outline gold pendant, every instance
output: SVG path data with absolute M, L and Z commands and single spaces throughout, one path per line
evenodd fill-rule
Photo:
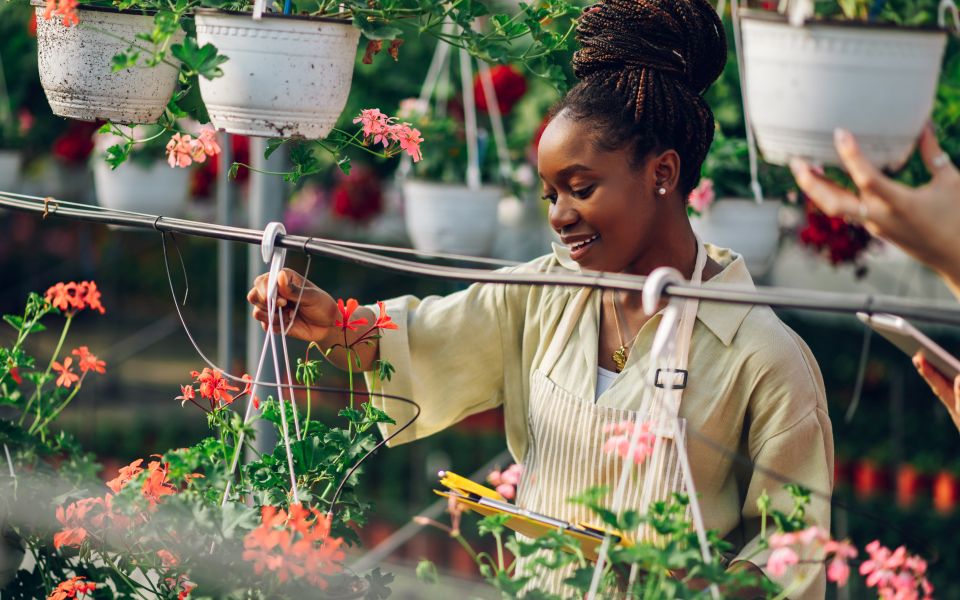
M 616 370 L 619 374 L 624 369 L 627 359 L 627 349 L 625 346 L 621 346 L 612 354 L 612 360 L 616 366 Z

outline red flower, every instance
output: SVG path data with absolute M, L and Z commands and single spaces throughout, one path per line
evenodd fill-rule
M 141 465 L 144 459 L 137 459 L 126 466 L 119 469 L 117 477 L 107 482 L 107 486 L 115 493 L 119 493 L 130 481 L 144 471 Z
M 90 353 L 87 346 L 81 346 L 74 349 L 70 352 L 78 357 L 78 366 L 81 372 L 85 373 L 92 370 L 98 373 L 105 373 L 105 362 L 97 358 L 94 354 Z
M 524 96 L 527 90 L 527 83 L 524 77 L 513 67 L 509 65 L 497 65 L 490 68 L 490 74 L 499 109 L 501 114 L 508 114 L 516 103 Z M 487 99 L 481 81 L 479 73 L 474 80 L 474 93 L 477 109 L 489 113 Z
M 181 396 L 178 396 L 174 399 L 181 400 L 181 407 L 187 402 L 195 399 L 195 389 L 191 386 L 185 385 L 181 385 Z
M 163 496 L 175 494 L 177 489 L 167 480 L 169 464 L 156 461 L 151 461 L 148 465 L 147 470 L 147 474 L 142 486 L 142 494 L 148 501 L 152 507 L 156 506 L 160 501 Z
M 357 166 L 353 169 L 349 175 L 338 175 L 339 182 L 332 192 L 332 210 L 335 215 L 358 221 L 364 221 L 378 214 L 382 207 L 382 194 L 380 181 L 372 170 Z
M 69 121 L 66 132 L 53 142 L 51 149 L 53 155 L 68 163 L 81 166 L 89 157 L 94 147 L 93 136 L 100 125 L 94 122 Z
M 104 315 L 105 309 L 101 302 L 101 295 L 95 283 L 91 281 L 61 283 L 60 282 L 49 288 L 45 294 L 45 300 L 55 308 L 65 312 L 67 316 L 71 317 L 81 310 L 88 309 L 97 311 Z
M 358 326 L 367 325 L 367 319 L 361 318 L 351 320 L 352 315 L 359 306 L 358 300 L 352 298 L 347 300 L 346 305 L 342 299 L 338 299 L 337 304 L 341 319 L 336 321 L 336 326 L 340 327 L 344 330 L 348 329 L 352 331 L 356 330 Z
M 229 393 L 239 391 L 238 387 L 228 385 L 227 381 L 219 371 L 208 368 L 204 368 L 202 372 L 192 371 L 191 375 L 199 385 L 199 392 L 201 397 L 210 401 L 211 409 L 214 410 L 220 407 L 229 405 L 234 401 L 235 397 Z
M 48 596 L 47 600 L 65 600 L 73 598 L 78 598 L 95 590 L 96 584 L 92 582 L 85 582 L 85 577 L 81 576 L 75 576 L 68 580 L 61 582 Z
M 28 24 L 28 35 L 35 38 L 37 35 L 37 27 L 36 12 L 32 10 Z
M 391 317 L 387 314 L 384 302 L 378 301 L 377 303 L 379 311 L 379 315 L 375 323 L 375 327 L 382 329 L 390 329 L 395 330 L 399 328 L 397 324 L 391 320 Z
M 178 557 L 168 550 L 164 549 L 157 551 L 157 556 L 161 561 L 161 562 L 164 567 L 169 568 L 175 567 L 181 563 Z
M 837 265 L 847 262 L 856 263 L 873 239 L 865 229 L 858 225 L 847 223 L 842 217 L 830 217 L 821 212 L 811 203 L 807 200 L 806 207 L 807 224 L 799 233 L 800 241 L 828 259 L 832 264 Z
M 105 506 L 103 498 L 86 498 L 70 504 L 66 508 L 62 506 L 58 507 L 55 513 L 56 518 L 65 528 L 54 535 L 53 542 L 56 550 L 62 546 L 79 547 L 88 536 L 87 525 L 87 519 L 90 513 L 96 508 Z
M 290 506 L 290 512 L 270 506 L 264 506 L 261 510 L 261 525 L 246 536 L 244 543 L 243 560 L 252 562 L 255 574 L 261 575 L 266 571 L 274 572 L 281 583 L 293 578 L 305 577 L 312 584 L 322 589 L 327 587 L 326 577 L 340 572 L 345 555 L 341 549 L 343 539 L 329 537 L 332 516 L 322 514 L 315 508 L 308 508 L 296 504 Z
M 57 386 L 64 387 L 70 387 L 75 382 L 79 380 L 79 376 L 71 371 L 70 368 L 73 361 L 72 357 L 65 357 L 62 364 L 55 361 L 52 364 L 52 369 L 60 374 L 56 381 Z
M 245 386 L 240 396 L 252 394 L 253 377 L 246 373 L 241 376 L 241 379 L 245 382 Z M 260 399 L 254 395 L 252 398 L 253 405 L 255 409 L 260 409 Z

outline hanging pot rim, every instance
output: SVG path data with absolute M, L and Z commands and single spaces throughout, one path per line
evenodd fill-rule
M 859 20 L 815 18 L 811 18 L 804 21 L 800 28 L 812 28 L 861 30 L 878 32 L 885 31 L 909 33 L 949 34 L 952 30 L 948 27 L 941 28 L 937 25 L 901 25 L 893 23 Z M 740 20 L 750 20 L 789 25 L 788 17 L 779 13 L 754 9 L 740 9 Z
M 291 21 L 300 21 L 320 23 L 327 23 L 343 25 L 353 27 L 353 23 L 350 19 L 321 16 L 277 13 L 273 12 L 264 12 L 261 20 Z M 256 22 L 252 16 L 253 12 L 228 10 L 205 7 L 201 7 L 194 10 L 193 14 L 197 16 L 228 16 L 241 17 Z M 36 2 L 41 0 L 32 0 Z

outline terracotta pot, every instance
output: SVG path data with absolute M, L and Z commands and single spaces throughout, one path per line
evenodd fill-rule
M 264 14 L 262 19 L 255 21 L 249 13 L 234 13 L 200 9 L 196 15 L 197 38 L 201 46 L 210 43 L 230 59 L 222 65 L 223 76 L 210 80 L 200 77 L 200 91 L 212 122 L 219 129 L 235 134 L 265 137 L 301 137 L 318 140 L 328 134 L 342 113 L 351 87 L 354 64 L 360 32 L 350 21 L 283 15 Z
M 909 463 L 904 463 L 899 466 L 896 476 L 896 493 L 898 505 L 904 508 L 908 508 L 915 504 L 919 497 L 925 493 L 929 484 L 928 478 Z
M 854 490 L 857 495 L 862 498 L 868 498 L 885 492 L 888 488 L 888 479 L 884 467 L 869 459 L 860 461 L 855 465 L 852 473 L 853 477 Z
M 954 473 L 949 471 L 941 471 L 935 475 L 932 485 L 932 495 L 934 508 L 941 514 L 948 514 L 954 511 L 960 498 L 960 481 Z
M 177 85 L 180 64 L 168 55 L 167 61 L 153 68 L 140 67 L 114 72 L 111 67 L 112 57 L 126 50 L 136 36 L 153 30 L 153 16 L 129 13 L 107 8 L 78 8 L 80 26 L 65 27 L 59 19 L 43 20 L 44 3 L 35 1 L 37 20 L 38 62 L 41 83 L 53 113 L 60 116 L 87 121 L 106 120 L 121 124 L 154 123 L 160 118 Z M 172 43 L 182 43 L 184 34 L 178 31 Z
M 744 60 L 743 87 L 751 113 L 751 124 L 766 161 L 785 166 L 793 156 L 828 165 L 840 165 L 833 141 L 834 128 L 844 127 L 856 135 L 867 158 L 875 165 L 897 169 L 909 158 L 915 142 L 931 113 L 947 36 L 944 30 L 845 22 L 816 22 L 794 27 L 778 15 L 745 11 L 741 18 Z

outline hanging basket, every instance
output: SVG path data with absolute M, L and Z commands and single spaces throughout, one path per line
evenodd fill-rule
M 761 203 L 747 199 L 723 199 L 712 203 L 702 215 L 691 218 L 691 225 L 702 241 L 721 247 L 730 249 L 743 256 L 750 274 L 756 278 L 766 274 L 774 262 L 780 239 L 779 220 L 780 203 L 772 201 Z
M 407 229 L 414 248 L 427 252 L 441 252 L 485 257 L 490 255 L 498 229 L 498 207 L 504 191 L 498 186 L 482 186 L 474 191 L 465 185 L 439 183 L 416 180 L 406 180 L 402 185 Z
M 37 19 L 38 60 L 41 83 L 53 113 L 59 116 L 86 121 L 107 120 L 121 124 L 155 123 L 161 116 L 177 85 L 179 66 L 169 55 L 167 61 L 154 67 L 131 68 L 113 73 L 111 66 L 113 56 L 126 50 L 137 35 L 150 32 L 153 28 L 153 17 L 146 15 L 118 11 L 113 9 L 87 7 L 78 9 L 80 24 L 66 28 L 57 17 L 46 21 L 43 17 L 45 3 L 34 1 Z M 178 32 L 171 43 L 182 43 L 184 32 Z
M 744 93 L 750 109 L 752 128 L 765 161 L 784 166 L 794 156 L 826 165 L 840 165 L 832 134 L 837 127 L 848 129 L 857 137 L 865 154 L 875 165 L 895 169 L 901 167 L 910 156 L 915 142 L 931 113 L 947 36 L 943 29 L 925 29 L 856 22 L 813 22 L 793 27 L 780 15 L 742 11 L 741 20 L 744 60 Z
M 301 137 L 309 139 L 323 138 L 330 132 L 343 110 L 350 90 L 356 53 L 360 32 L 350 22 L 336 19 L 266 14 L 259 20 L 252 19 L 250 13 L 233 13 L 211 10 L 198 10 L 195 18 L 199 45 L 212 44 L 230 59 L 222 65 L 223 76 L 210 80 L 200 78 L 200 92 L 215 128 L 234 134 L 264 137 Z
M 97 201 L 100 207 L 173 217 L 184 215 L 187 206 L 191 169 L 172 168 L 165 162 L 159 160 L 147 167 L 129 160 L 113 171 L 103 160 L 94 161 L 93 169 Z
M 0 191 L 19 191 L 18 187 L 20 179 L 20 170 L 22 162 L 21 156 L 19 152 L 14 150 L 0 150 Z

